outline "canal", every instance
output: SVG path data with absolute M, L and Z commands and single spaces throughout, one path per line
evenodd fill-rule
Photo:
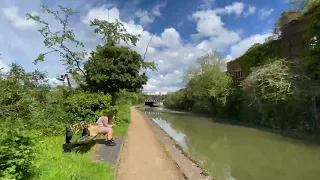
M 284 137 L 280 135 L 251 128 L 214 122 L 208 118 L 189 116 L 185 114 L 171 111 L 163 108 L 145 108 L 141 110 L 151 118 L 171 136 L 194 159 L 218 180 L 311 180 L 320 179 L 320 145 L 310 144 L 297 140 Z

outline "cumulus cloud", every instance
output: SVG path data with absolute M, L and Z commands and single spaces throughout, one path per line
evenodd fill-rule
M 153 7 L 151 11 L 144 10 L 140 10 L 136 11 L 135 16 L 136 17 L 139 19 L 139 24 L 140 24 L 144 27 L 148 27 L 148 25 L 152 24 L 154 22 L 155 18 L 161 16 L 161 14 L 160 10 L 166 6 L 166 1 L 165 1 L 162 3 L 158 4 Z
M 161 16 L 161 14 L 160 9 L 164 8 L 167 4 L 167 1 L 163 1 L 162 3 L 155 5 L 152 9 L 152 14 L 155 16 Z
M 270 16 L 274 10 L 273 8 L 268 8 L 270 9 L 266 8 L 261 9 L 259 11 L 259 16 L 261 20 L 262 18 L 262 20 Z
M 196 21 L 197 22 L 197 26 L 198 36 L 206 37 L 210 37 L 210 40 L 205 40 L 200 43 L 202 47 L 209 46 L 213 48 L 218 50 L 222 50 L 227 46 L 240 40 L 239 34 L 233 31 L 231 31 L 225 28 L 220 16 L 218 16 L 215 10 L 207 10 L 203 11 L 198 11 L 194 13 L 193 12 L 193 17 Z
M 245 18 L 246 17 L 255 13 L 257 8 L 255 6 L 251 5 L 249 5 L 247 10 L 244 14 Z
M 243 13 L 245 6 L 245 4 L 241 2 L 234 2 L 233 4 L 225 6 L 224 8 L 219 8 L 215 9 L 215 12 L 218 14 L 230 14 L 234 13 L 235 15 L 239 16 Z
M 25 17 L 25 16 L 20 15 L 19 10 L 17 7 L 10 7 L 6 8 L 2 8 L 2 12 L 5 17 L 6 17 L 10 24 L 11 24 L 16 27 L 20 29 L 25 29 L 32 28 L 36 26 L 36 23 L 33 21 L 28 21 Z M 30 14 L 36 14 L 34 12 Z
M 161 9 L 166 6 L 166 3 L 162 3 L 155 6 L 149 10 L 134 10 L 136 16 L 123 17 L 123 12 L 113 5 L 106 5 L 98 7 L 94 7 L 89 6 L 84 9 L 76 9 L 83 12 L 80 15 L 80 22 L 77 20 L 70 23 L 70 27 L 74 30 L 76 37 L 84 43 L 87 50 L 93 50 L 100 43 L 102 43 L 101 38 L 94 33 L 89 25 L 91 20 L 95 18 L 114 22 L 117 19 L 121 21 L 129 33 L 142 35 L 136 46 L 129 46 L 134 50 L 143 55 L 152 36 L 152 39 L 146 57 L 146 61 L 154 61 L 158 66 L 158 72 L 148 72 L 149 81 L 144 87 L 145 92 L 159 92 L 174 91 L 180 89 L 183 85 L 181 78 L 187 68 L 194 65 L 197 58 L 207 52 L 214 50 L 218 50 L 223 52 L 232 46 L 233 48 L 227 58 L 229 60 L 242 53 L 239 47 L 246 47 L 248 43 L 242 42 L 240 36 L 241 30 L 235 31 L 226 28 L 221 16 L 233 14 L 236 15 L 253 14 L 255 10 L 251 9 L 242 3 L 234 3 L 220 9 L 212 9 L 213 0 L 203 0 L 205 8 L 195 11 L 187 17 L 196 23 L 196 31 L 193 36 L 196 41 L 192 42 L 183 41 L 180 33 L 174 28 L 170 26 L 155 34 L 146 30 L 146 26 L 156 21 L 156 17 L 161 16 Z M 46 52 L 47 50 L 42 44 L 43 39 L 36 31 L 24 32 L 25 31 L 15 34 L 13 30 L 6 26 L 2 21 L 2 17 L 0 17 L 0 27 L 6 35 L 0 34 L 0 48 L 3 52 L 5 59 L 10 59 L 10 62 L 16 62 L 22 65 L 28 70 L 36 69 L 32 62 L 39 52 Z M 62 84 L 54 77 L 65 73 L 65 69 L 58 60 L 60 60 L 59 55 L 55 54 L 50 57 L 44 62 L 39 64 L 38 69 L 48 71 L 48 79 L 51 84 Z M 24 18 L 19 8 L 14 11 L 18 16 L 12 15 L 3 17 L 7 20 L 14 17 Z M 23 25 L 13 25 L 16 29 L 27 28 L 31 28 L 35 24 Z M 59 25 L 50 22 L 54 28 L 59 28 Z M 16 7 L 10 4 L 3 8 Z M 5 61 L 0 61 L 0 67 L 6 65 L 1 63 Z M 39 8 L 39 3 L 32 6 Z M 76 6 L 81 8 L 81 2 Z M 81 1 L 83 5 L 87 1 Z M 253 38 L 253 41 L 259 41 Z M 3 42 L 11 42 L 8 44 Z M 138 18 L 138 21 L 134 21 Z
M 135 15 L 136 15 L 137 18 L 138 16 L 140 24 L 144 26 L 148 26 L 150 24 L 154 22 L 155 18 L 149 15 L 150 14 L 146 11 L 138 10 L 140 11 L 137 11 Z
M 4 61 L 0 59 L 0 72 L 8 72 L 10 68 L 9 67 Z
M 202 5 L 201 3 L 199 7 L 201 7 L 199 8 L 204 10 L 211 9 L 212 9 L 212 6 L 215 1 L 216 0 L 202 0 Z

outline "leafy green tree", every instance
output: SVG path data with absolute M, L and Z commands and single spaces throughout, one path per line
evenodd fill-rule
M 114 22 L 107 22 L 109 21 L 95 19 L 94 21 L 91 21 L 91 26 L 96 26 L 95 33 L 101 34 L 106 42 L 104 46 L 99 45 L 94 53 L 93 51 L 89 60 L 85 63 L 84 68 L 87 74 L 86 77 L 87 87 L 94 92 L 101 91 L 107 93 L 112 93 L 119 92 L 119 90 L 125 90 L 131 92 L 138 92 L 147 81 L 147 77 L 145 73 L 146 69 L 156 70 L 154 62 L 147 62 L 136 52 L 125 47 L 118 47 L 116 46 L 121 40 L 127 43 L 131 43 L 135 46 L 140 35 L 136 36 L 127 32 L 122 23 L 117 20 Z M 140 72 L 144 70 L 144 73 Z
M 138 40 L 139 40 L 140 34 L 138 35 L 133 35 L 127 32 L 122 23 L 117 20 L 117 18 L 115 22 L 111 22 L 104 20 L 93 19 L 95 20 L 91 21 L 91 26 L 96 26 L 96 29 L 95 27 L 94 32 L 103 36 L 102 39 L 105 40 L 105 43 L 112 46 L 120 42 L 120 40 L 121 40 L 128 44 L 128 43 L 132 43 L 135 47 Z
M 60 11 L 53 11 L 49 9 L 46 5 L 42 5 L 42 12 L 52 15 L 56 21 L 60 23 L 63 29 L 56 31 L 52 31 L 53 28 L 50 28 L 50 24 L 37 15 L 33 15 L 29 13 L 26 14 L 28 20 L 32 20 L 38 22 L 44 26 L 38 30 L 45 40 L 43 42 L 46 47 L 50 49 L 50 51 L 44 53 L 40 53 L 34 62 L 35 64 L 40 61 L 44 61 L 45 55 L 52 53 L 58 53 L 62 59 L 61 60 L 66 66 L 67 64 L 67 69 L 74 68 L 78 69 L 80 71 L 85 74 L 81 67 L 82 66 L 82 62 L 87 54 L 84 50 L 76 52 L 76 51 L 71 50 L 75 47 L 79 47 L 84 48 L 83 43 L 76 39 L 74 32 L 69 27 L 69 20 L 71 16 L 78 13 L 69 8 L 66 8 L 60 5 L 59 6 Z
M 205 55 L 197 59 L 198 66 L 190 68 L 187 72 L 184 77 L 184 81 L 189 84 L 187 86 L 187 91 L 191 93 L 193 98 L 194 97 L 197 99 L 205 99 L 212 98 L 220 104 L 225 106 L 227 97 L 231 94 L 230 87 L 232 83 L 232 79 L 227 73 L 223 72 L 224 67 L 226 67 L 225 58 L 216 54 L 217 53 L 213 52 Z
M 140 55 L 136 52 L 124 47 L 119 47 L 106 45 L 104 46 L 97 46 L 96 52 L 92 52 L 89 60 L 85 63 L 84 68 L 87 74 L 86 77 L 87 86 L 91 91 L 96 92 L 100 91 L 105 92 L 111 93 L 118 92 L 122 89 L 132 92 L 136 92 L 141 89 L 143 85 L 147 83 L 147 77 L 145 73 L 140 74 L 140 70 L 146 69 L 150 67 L 150 63 L 144 62 Z

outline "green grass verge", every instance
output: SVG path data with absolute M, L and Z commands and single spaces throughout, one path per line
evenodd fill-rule
M 63 180 L 61 179 L 70 180 L 99 180 L 97 179 L 112 180 L 113 178 L 113 168 L 111 164 L 109 164 L 94 162 L 90 159 L 91 152 L 86 154 L 80 153 L 68 153 L 66 154 L 62 152 L 62 145 L 64 141 L 64 137 L 51 137 L 46 139 L 38 145 L 38 152 L 36 156 L 36 162 L 37 174 L 35 179 L 48 180 Z M 80 148 L 85 148 L 84 146 Z
M 126 124 L 120 125 L 122 126 L 117 126 L 113 127 L 114 136 L 126 136 L 127 134 L 128 129 L 129 125 L 127 122 Z

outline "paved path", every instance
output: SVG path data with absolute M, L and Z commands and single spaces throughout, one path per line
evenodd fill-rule
M 118 180 L 182 180 L 183 178 L 181 174 L 175 164 L 170 158 L 168 154 L 165 151 L 163 146 L 160 142 L 156 135 L 149 126 L 144 117 L 135 109 L 131 107 L 131 123 L 128 130 L 128 136 L 125 143 L 121 156 L 120 162 L 118 170 Z

